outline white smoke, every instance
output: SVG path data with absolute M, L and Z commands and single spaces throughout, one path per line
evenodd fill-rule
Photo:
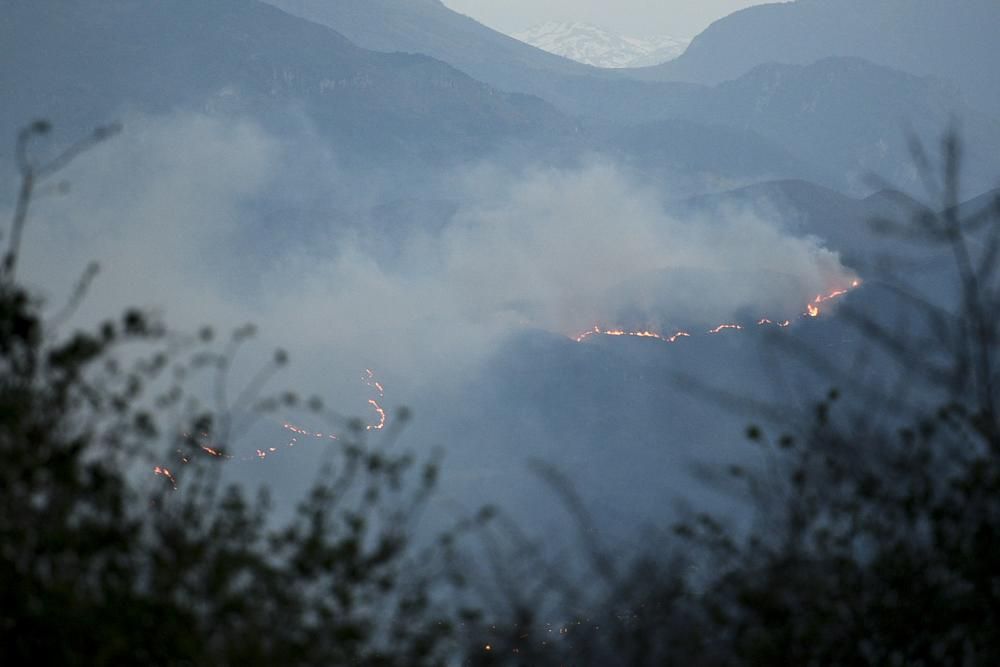
M 796 315 L 813 295 L 850 282 L 850 273 L 817 240 L 792 237 L 768 221 L 737 210 L 717 219 L 677 219 L 665 213 L 659 194 L 610 161 L 595 157 L 577 168 L 527 167 L 515 170 L 485 164 L 439 181 L 459 207 L 452 220 L 431 230 L 407 229 L 391 241 L 399 247 L 391 263 L 373 254 L 362 240 L 365 232 L 327 233 L 262 248 L 284 231 L 274 226 L 257 243 L 254 207 L 280 184 L 283 201 L 298 199 L 288 188 L 317 188 L 322 177 L 288 185 L 302 159 L 300 141 L 292 148 L 254 125 L 187 114 L 161 118 L 133 118 L 123 136 L 83 157 L 65 175 L 75 188 L 67 198 L 38 202 L 27 238 L 25 273 L 55 298 L 67 291 L 86 261 L 97 259 L 105 268 L 81 316 L 95 318 L 131 303 L 162 309 L 177 325 L 258 323 L 267 334 L 329 372 L 338 367 L 375 366 L 401 377 L 417 377 L 445 368 L 467 367 L 486 358 L 506 335 L 530 327 L 570 335 L 596 325 L 663 326 L 678 322 L 712 326 L 745 312 L 775 317 Z M 347 210 L 378 199 L 374 184 L 362 203 L 343 202 Z M 313 163 L 337 169 L 334 159 L 313 156 Z

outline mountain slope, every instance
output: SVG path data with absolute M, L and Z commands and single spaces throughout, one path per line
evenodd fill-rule
M 549 22 L 513 35 L 517 39 L 546 51 L 586 64 L 604 68 L 625 68 L 659 64 L 676 57 L 685 49 L 689 41 L 668 36 L 640 38 L 617 35 L 593 25 L 582 23 L 565 23 Z
M 781 178 L 805 178 L 828 183 L 834 178 L 829 171 L 798 158 L 778 143 L 768 140 L 752 130 L 677 118 L 615 128 L 608 132 L 603 145 L 604 151 L 647 175 L 656 175 L 656 180 L 668 183 L 672 189 L 684 188 L 699 192 L 732 188 L 744 183 Z
M 398 51 L 425 54 L 448 63 L 479 80 L 508 91 L 532 92 L 524 88 L 527 73 L 545 74 L 580 75 L 599 73 L 596 69 L 538 49 L 489 28 L 444 6 L 439 0 L 266 0 L 271 4 L 289 13 L 332 28 L 363 48 L 388 52 Z
M 878 217 L 905 221 L 910 212 L 900 198 L 879 194 L 860 199 L 847 196 L 839 192 L 801 180 L 783 180 L 762 183 L 717 194 L 695 197 L 672 203 L 669 208 L 677 215 L 721 215 L 731 211 L 751 212 L 776 224 L 796 236 L 815 236 L 823 240 L 829 248 L 840 252 L 848 266 L 862 266 L 883 241 L 873 230 L 869 222 Z
M 718 20 L 694 39 L 685 53 L 675 60 L 640 73 L 644 77 L 712 84 L 736 78 L 763 63 L 808 64 L 830 56 L 853 56 L 919 75 L 930 75 L 946 79 L 959 86 L 968 103 L 985 111 L 1000 113 L 1000 78 L 996 73 L 996 34 L 1000 24 L 1000 3 L 992 0 L 799 0 L 792 2 L 755 6 Z
M 422 53 L 444 61 L 479 80 L 503 90 L 535 95 L 551 103 L 565 114 L 621 122 L 642 121 L 665 117 L 657 110 L 669 107 L 688 94 L 692 86 L 687 84 L 642 82 L 625 75 L 622 71 L 592 67 L 544 51 L 493 30 L 449 9 L 437 0 L 265 0 L 285 11 L 331 28 L 362 47 L 380 51 Z
M 874 171 L 889 179 L 907 179 L 909 160 L 905 137 L 908 127 L 926 141 L 935 141 L 948 125 L 953 113 L 961 119 L 970 146 L 993 146 L 998 134 L 995 122 L 971 113 L 952 89 L 929 80 L 858 59 L 838 58 L 814 65 L 818 58 L 802 58 L 808 66 L 754 67 L 754 61 L 784 50 L 780 31 L 741 34 L 744 15 L 765 26 L 792 7 L 809 15 L 856 3 L 859 19 L 825 15 L 835 36 L 827 37 L 816 24 L 813 36 L 797 34 L 791 43 L 829 45 L 812 52 L 862 50 L 868 36 L 903 30 L 893 25 L 894 10 L 912 24 L 925 22 L 902 0 L 874 4 L 855 0 L 804 0 L 786 5 L 765 5 L 718 22 L 695 41 L 684 55 L 660 68 L 608 70 L 585 67 L 518 43 L 453 12 L 434 0 L 269 0 L 285 9 L 335 28 L 373 48 L 418 51 L 436 56 L 494 85 L 540 96 L 564 113 L 604 123 L 653 124 L 672 119 L 753 131 L 806 164 L 821 165 L 827 174 L 822 183 L 864 192 L 866 176 Z M 709 64 L 733 60 L 733 76 L 704 76 L 713 86 L 729 78 L 740 81 L 716 87 L 673 81 L 648 81 L 632 79 L 632 73 L 666 75 L 672 63 Z M 997 175 L 996 159 L 981 148 L 969 171 L 976 188 L 986 188 Z M 981 0 L 964 0 L 952 9 L 951 25 L 960 26 L 986 11 Z M 891 48 L 902 53 L 919 43 L 924 33 L 914 28 L 916 35 Z M 974 54 L 955 53 L 955 60 L 975 64 Z M 738 46 L 713 37 L 720 30 Z M 940 0 L 913 0 L 915 4 L 940 5 Z M 874 15 L 882 17 L 881 24 L 867 25 Z M 974 44 L 981 30 L 970 32 Z M 776 176 L 769 167 L 763 173 Z
M 646 127 L 630 129 L 626 143 L 631 153 L 646 160 L 658 153 L 676 156 L 680 146 L 685 146 L 700 136 L 701 151 L 710 151 L 717 161 L 728 154 L 730 167 L 743 165 L 736 173 L 745 173 L 755 163 L 774 177 L 806 178 L 845 191 L 864 193 L 872 188 L 871 175 L 884 178 L 903 188 L 920 187 L 910 156 L 909 135 L 915 136 L 933 148 L 954 117 L 959 118 L 966 147 L 964 177 L 970 192 L 983 191 L 1000 183 L 1000 159 L 993 147 L 1000 145 L 1000 122 L 965 108 L 955 100 L 954 89 L 934 79 L 918 77 L 854 58 L 829 58 L 807 66 L 774 64 L 762 65 L 735 80 L 708 87 L 693 85 L 657 100 L 646 87 L 629 88 L 622 82 L 599 82 L 599 86 L 619 88 L 616 95 L 593 96 L 589 104 L 619 104 L 635 113 L 634 121 Z M 674 140 L 663 142 L 660 135 L 666 119 L 691 121 L 698 127 L 717 126 L 722 129 L 716 133 L 676 134 Z M 690 164 L 706 163 L 691 148 L 682 152 L 692 154 Z M 757 136 L 756 142 L 732 141 L 741 131 L 745 137 Z M 617 110 L 600 110 L 610 116 Z M 772 147 L 764 150 L 765 141 Z
M 749 213 L 771 221 L 793 235 L 819 237 L 826 247 L 839 253 L 844 264 L 858 271 L 866 282 L 877 285 L 887 272 L 904 275 L 913 292 L 938 303 L 951 303 L 955 298 L 951 263 L 942 259 L 940 246 L 917 235 L 906 235 L 905 229 L 923 229 L 914 217 L 926 210 L 925 205 L 936 209 L 941 203 L 925 193 L 913 198 L 896 190 L 883 190 L 864 198 L 855 198 L 802 181 L 787 180 L 761 183 L 730 191 L 673 202 L 667 206 L 675 215 L 699 218 Z M 961 203 L 959 208 L 963 216 L 973 216 L 987 210 L 1000 211 L 1000 189 L 994 189 Z M 870 313 L 895 313 L 899 294 L 882 292 L 877 288 L 864 298 Z M 980 228 L 970 236 L 974 244 L 988 243 L 988 228 Z M 878 222 L 891 221 L 896 231 L 888 231 Z M 900 233 L 908 239 L 900 243 Z
M 187 108 L 280 123 L 292 108 L 305 113 L 322 133 L 337 145 L 372 155 L 406 152 L 430 156 L 477 152 L 505 139 L 561 132 L 567 122 L 539 99 L 500 92 L 428 56 L 378 53 L 359 48 L 337 33 L 253 0 L 207 0 L 183 4 L 164 0 L 108 0 L 100 3 L 68 2 L 55 6 L 30 0 L 8 0 L 0 30 L 0 79 L 4 90 L 16 92 L 0 110 L 0 130 L 8 135 L 31 118 L 45 116 L 66 127 L 84 127 L 106 121 L 126 107 L 154 113 Z
M 862 191 L 870 173 L 899 183 L 916 182 L 911 166 L 908 133 L 933 146 L 955 117 L 959 118 L 968 148 L 965 167 L 968 187 L 977 192 L 993 187 L 1000 178 L 1000 160 L 992 148 L 1000 144 L 1000 122 L 965 108 L 956 100 L 954 90 L 934 79 L 918 77 L 853 58 L 829 58 L 807 66 L 764 64 L 736 80 L 714 87 L 710 104 L 702 104 L 691 112 L 714 122 L 751 129 L 783 145 L 802 159 L 840 170 L 838 186 Z
M 906 187 L 913 179 L 904 128 L 908 127 L 926 141 L 935 141 L 955 110 L 961 113 L 968 151 L 966 175 L 970 189 L 983 190 L 999 181 L 998 156 L 989 148 L 1000 144 L 998 122 L 961 112 L 947 86 L 855 59 L 830 59 L 809 66 L 767 65 L 718 86 L 540 73 L 545 95 L 555 106 L 592 121 L 580 125 L 532 96 L 503 93 L 425 55 L 365 51 L 332 30 L 252 0 L 213 0 L 180 4 L 166 0 L 109 0 L 95 5 L 80 1 L 55 4 L 7 0 L 6 21 L 0 23 L 0 86 L 15 93 L 0 108 L 0 130 L 8 136 L 34 116 L 48 116 L 72 135 L 117 116 L 126 108 L 157 112 L 181 108 L 212 112 L 227 117 L 252 117 L 270 126 L 285 126 L 301 113 L 336 150 L 372 163 L 394 155 L 417 160 L 451 161 L 495 152 L 499 147 L 528 145 L 530 160 L 543 162 L 567 148 L 565 155 L 589 149 L 606 151 L 651 172 L 695 176 L 715 189 L 772 178 L 804 178 L 857 193 L 871 191 L 864 176 L 875 172 Z M 382 27 L 368 9 L 361 13 L 373 32 Z M 413 0 L 411 6 L 444 7 L 430 0 Z M 316 6 L 355 6 L 350 0 Z M 489 61 L 492 52 L 482 48 L 480 58 Z M 399 0 L 371 0 L 403 6 Z

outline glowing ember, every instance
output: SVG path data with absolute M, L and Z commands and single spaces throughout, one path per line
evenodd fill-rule
M 156 475 L 165 477 L 169 481 L 175 491 L 177 488 L 177 484 L 176 480 L 171 471 L 167 468 L 159 466 L 154 467 L 154 474 Z
M 712 334 L 718 334 L 724 331 L 729 330 L 741 330 L 744 328 L 738 324 L 722 324 L 708 331 L 707 333 Z
M 374 424 L 370 424 L 366 426 L 366 430 L 381 430 L 385 427 L 387 419 L 386 412 L 376 399 L 369 399 L 368 402 L 373 408 L 378 416 L 378 422 Z M 379 398 L 384 397 L 384 390 L 383 386 L 375 377 L 374 372 L 370 369 L 365 369 L 364 381 L 368 386 L 376 391 Z
M 674 344 L 680 337 L 691 337 L 687 332 L 679 331 L 670 337 L 651 330 L 628 330 L 620 328 L 604 329 L 595 325 L 592 329 L 571 338 L 578 343 L 595 336 L 626 336 L 644 338 L 651 338 Z M 807 306 L 803 317 L 815 318 L 821 314 L 821 305 L 844 296 L 851 290 L 861 286 L 861 280 L 856 279 L 851 282 L 850 287 L 838 289 L 826 294 L 817 295 Z M 717 334 L 730 330 L 744 330 L 743 325 L 732 323 L 719 325 L 709 330 L 708 334 Z M 776 322 L 768 318 L 762 318 L 757 321 L 757 326 L 776 325 L 781 328 L 791 327 L 791 321 L 786 319 Z
M 679 331 L 669 337 L 653 331 L 646 330 L 638 331 L 628 331 L 620 329 L 612 329 L 604 330 L 596 326 L 592 329 L 573 337 L 576 342 L 580 342 L 593 336 L 626 336 L 644 338 L 651 338 L 671 343 L 682 337 L 690 337 L 689 333 L 683 331 Z
M 811 304 L 807 305 L 807 310 L 806 315 L 810 317 L 817 317 L 820 313 L 819 305 L 838 298 L 845 295 L 852 289 L 857 288 L 862 283 L 859 279 L 854 279 L 849 288 L 835 290 L 825 295 L 817 295 Z
M 374 373 L 371 369 L 365 369 L 365 374 L 363 378 L 366 384 L 377 391 L 379 397 L 384 397 L 384 389 L 382 384 L 376 380 Z
M 287 422 L 283 424 L 283 428 L 295 434 L 311 438 L 322 439 L 326 438 L 334 440 L 338 439 L 337 435 L 333 434 L 328 434 L 321 432 L 312 432 Z M 297 441 L 293 437 L 292 442 Z
M 298 442 L 299 437 L 313 439 L 338 440 L 338 434 L 309 430 L 288 422 L 284 422 L 281 427 L 296 435 L 284 447 L 289 448 L 294 447 Z M 374 423 L 366 426 L 366 430 L 375 431 L 384 429 L 387 423 L 387 412 L 376 399 L 370 398 L 367 403 L 375 410 L 378 420 Z M 204 432 L 199 434 L 204 443 L 198 443 L 198 448 L 207 455 L 216 458 L 233 459 L 234 457 L 217 448 L 210 445 L 209 434 Z M 374 391 L 379 399 L 384 397 L 384 386 L 376 379 L 374 371 L 366 368 L 362 378 L 366 385 Z M 243 461 L 262 460 L 280 452 L 279 447 L 268 447 L 261 449 L 256 449 L 252 455 L 238 457 Z M 155 475 L 162 476 L 170 482 L 174 489 L 177 489 L 177 481 L 170 469 L 162 466 L 156 466 L 153 471 Z M 183 464 L 189 463 L 192 458 L 187 454 L 178 449 L 178 460 Z M 191 434 L 183 433 L 184 438 L 192 438 Z
M 369 399 L 368 403 L 374 408 L 379 417 L 379 421 L 375 424 L 371 424 L 367 425 L 366 430 L 381 430 L 385 427 L 386 421 L 386 412 L 375 399 Z

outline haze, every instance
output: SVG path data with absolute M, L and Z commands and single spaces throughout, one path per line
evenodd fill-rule
M 625 0 L 614 2 L 600 0 L 444 0 L 444 4 L 489 26 L 509 34 L 523 30 L 545 22 L 579 22 L 590 23 L 602 28 L 630 36 L 641 36 L 662 34 L 690 38 L 702 31 L 712 22 L 737 10 L 763 3 L 758 0 Z
M 410 452 L 421 462 L 441 452 L 438 482 L 412 536 L 414 544 L 445 544 L 432 538 L 489 504 L 560 564 L 512 577 L 462 576 L 470 582 L 512 581 L 588 567 L 575 540 L 600 540 L 626 569 L 644 552 L 672 573 L 673 521 L 707 512 L 741 538 L 772 518 L 749 498 L 791 495 L 763 474 L 787 449 L 747 446 L 748 425 L 797 437 L 789 456 L 810 450 L 806 438 L 827 433 L 827 398 L 852 419 L 883 397 L 893 410 L 856 422 L 893 433 L 903 401 L 939 421 L 911 420 L 920 442 L 947 426 L 941 393 L 994 397 L 999 326 L 986 321 L 1000 296 L 968 297 L 977 282 L 948 263 L 954 257 L 997 281 L 1000 227 L 981 223 L 1000 210 L 1000 81 L 995 71 L 998 0 L 803 0 L 762 5 L 748 0 L 115 0 L 111 2 L 0 1 L 0 217 L 18 223 L 0 231 L 10 254 L 0 269 L 0 295 L 40 315 L 0 322 L 0 355 L 88 330 L 68 348 L 84 356 L 113 331 L 102 323 L 133 306 L 168 325 L 168 352 L 206 344 L 224 356 L 195 354 L 190 368 L 150 360 L 149 411 L 177 407 L 176 422 L 151 430 L 139 419 L 125 431 L 156 439 L 157 450 L 133 472 L 141 485 L 161 485 L 155 468 L 173 470 L 178 491 L 207 455 L 225 482 L 269 488 L 278 521 L 299 502 L 317 474 L 334 477 L 321 462 L 355 436 L 376 452 Z M 108 401 L 87 387 L 64 421 L 100 428 L 86 406 L 106 404 L 109 416 L 143 388 L 121 375 Z M 12 517 L 31 516 L 36 498 L 16 461 L 46 461 L 15 437 L 0 437 L 0 445 L 27 454 L 2 458 L 26 499 Z M 587 22 L 607 30 L 561 25 L 542 30 L 553 49 L 538 48 L 504 35 L 547 21 Z M 931 257 L 966 228 L 929 228 L 929 224 L 978 212 L 969 245 Z M 824 441 L 848 458 L 887 440 L 864 435 Z M 1 415 L 15 416 L 44 377 L 15 385 Z M 64 359 L 43 349 L 6 363 L 26 371 Z M 946 138 L 955 126 L 961 131 L 960 179 L 943 178 L 941 166 L 960 153 Z M 229 334 L 249 321 L 259 332 L 232 360 Z M 994 337 L 947 365 L 949 351 L 983 331 Z M 38 408 L 24 428 L 47 443 L 45 411 Z M 539 460 L 566 476 L 564 487 L 536 474 Z M 92 260 L 102 268 L 82 292 L 75 287 Z M 91 381 L 74 369 L 49 373 L 60 382 Z M 893 237 L 916 210 L 924 226 Z M 669 44 L 697 35 L 689 47 L 661 58 Z M 980 318 L 972 327 L 954 313 L 964 304 Z M 199 435 L 201 447 L 175 443 L 175 433 Z M 7 289 L 15 277 L 39 304 Z M 523 664 L 583 664 L 587 661 L 530 659 Z M 728 480 L 745 475 L 762 484 L 736 488 Z M 179 401 L 175 381 L 202 401 Z M 609 659 L 596 664 L 672 664 Z M 202 406 L 228 419 L 201 419 Z M 271 664 L 341 664 L 305 659 Z

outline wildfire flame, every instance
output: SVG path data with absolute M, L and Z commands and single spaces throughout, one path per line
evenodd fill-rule
M 595 326 L 591 329 L 572 337 L 575 342 L 582 342 L 594 336 L 625 336 L 656 339 L 669 343 L 674 343 L 682 337 L 692 337 L 689 333 L 681 331 L 669 336 L 650 330 L 629 330 L 621 328 L 603 329 L 599 326 Z M 851 282 L 850 287 L 837 289 L 825 294 L 819 294 L 807 305 L 803 317 L 815 318 L 820 316 L 822 305 L 842 297 L 861 285 L 861 281 L 856 279 Z M 725 331 L 739 331 L 744 329 L 744 325 L 733 323 L 725 323 L 708 330 L 707 333 L 711 335 L 719 334 Z M 757 326 L 771 326 L 776 325 L 781 328 L 791 327 L 791 320 L 784 320 L 776 322 L 765 317 L 757 321 Z
M 376 377 L 374 371 L 366 368 L 362 378 L 366 385 L 375 392 L 377 398 L 368 398 L 368 404 L 374 409 L 378 420 L 371 424 L 366 425 L 365 429 L 369 431 L 376 431 L 384 429 L 388 419 L 386 411 L 378 400 L 384 398 L 385 388 Z M 285 421 L 281 426 L 286 430 L 295 434 L 284 447 L 289 448 L 298 444 L 299 437 L 315 439 L 321 439 L 338 440 L 338 435 L 334 433 L 315 432 Z M 279 452 L 279 447 L 257 448 L 253 455 L 240 457 L 242 461 L 262 460 Z M 233 459 L 234 457 L 209 444 L 198 444 L 198 448 L 207 455 L 217 458 Z M 178 487 L 178 481 L 170 469 L 163 466 L 154 466 L 153 473 L 158 476 L 162 476 L 169 481 L 175 491 Z M 179 462 L 186 465 L 191 460 L 188 455 L 178 449 Z M 201 433 L 200 437 L 206 440 L 210 437 L 208 433 Z M 186 432 L 184 437 L 191 437 Z
M 744 326 L 737 324 L 722 324 L 710 330 L 706 333 L 711 334 L 718 334 L 723 331 L 730 330 L 742 330 Z
M 159 466 L 154 467 L 154 474 L 156 475 L 165 477 L 170 483 L 172 487 L 176 490 L 177 488 L 177 484 L 176 480 L 171 471 L 167 468 Z
M 366 425 L 366 430 L 381 430 L 385 427 L 387 418 L 385 410 L 376 399 L 369 399 L 368 402 L 375 411 L 378 416 L 378 423 Z M 376 391 L 379 398 L 384 398 L 384 390 L 383 386 L 375 377 L 374 372 L 370 369 L 365 369 L 365 374 L 363 378 L 367 385 Z
M 595 325 L 592 329 L 572 337 L 575 342 L 582 342 L 596 336 L 648 338 L 674 344 L 682 338 L 692 338 L 692 333 L 680 330 L 670 335 L 647 329 L 641 330 L 630 330 L 622 328 L 605 329 Z M 365 426 L 366 431 L 378 431 L 384 429 L 387 423 L 387 414 L 379 400 L 384 398 L 384 387 L 377 379 L 373 370 L 366 368 L 361 380 L 377 395 L 367 401 L 377 415 L 377 422 Z M 802 317 L 815 318 L 821 315 L 821 306 L 845 295 L 862 284 L 860 280 L 853 280 L 849 287 L 837 289 L 826 294 L 819 294 L 807 305 Z M 294 447 L 300 438 L 339 440 L 335 433 L 316 432 L 285 422 L 282 427 L 294 434 L 285 447 Z M 178 488 L 177 479 L 169 468 L 162 466 L 154 466 L 153 473 L 166 479 L 174 489 Z M 742 331 L 746 327 L 737 323 L 725 323 L 708 330 L 707 334 L 716 335 L 726 331 Z M 206 455 L 218 458 L 232 459 L 233 457 L 208 444 L 200 444 L 200 448 Z M 264 459 L 280 451 L 276 446 L 263 449 L 257 449 L 252 457 L 244 457 L 240 460 Z M 757 321 L 758 326 L 776 326 L 786 328 L 791 326 L 791 320 L 774 321 L 765 317 Z M 185 464 L 191 460 L 186 454 L 178 451 L 180 463 Z M 201 437 L 208 438 L 208 434 L 203 433 Z
M 385 426 L 387 417 L 385 411 L 376 400 L 370 398 L 368 402 L 374 409 L 379 417 L 379 421 L 375 424 L 370 424 L 366 426 L 366 430 L 382 430 Z
M 376 390 L 379 397 L 384 397 L 384 390 L 383 386 L 376 378 L 373 371 L 370 369 L 365 369 L 365 373 L 362 379 L 365 381 L 366 385 Z
M 656 332 L 646 330 L 642 331 L 628 331 L 620 329 L 615 329 L 603 330 L 596 325 L 593 329 L 582 333 L 574 337 L 575 342 L 581 342 L 590 337 L 598 335 L 611 336 L 628 336 L 644 338 L 652 338 L 671 343 L 682 337 L 690 337 L 691 334 L 683 331 L 679 331 L 670 336 L 666 336 Z

